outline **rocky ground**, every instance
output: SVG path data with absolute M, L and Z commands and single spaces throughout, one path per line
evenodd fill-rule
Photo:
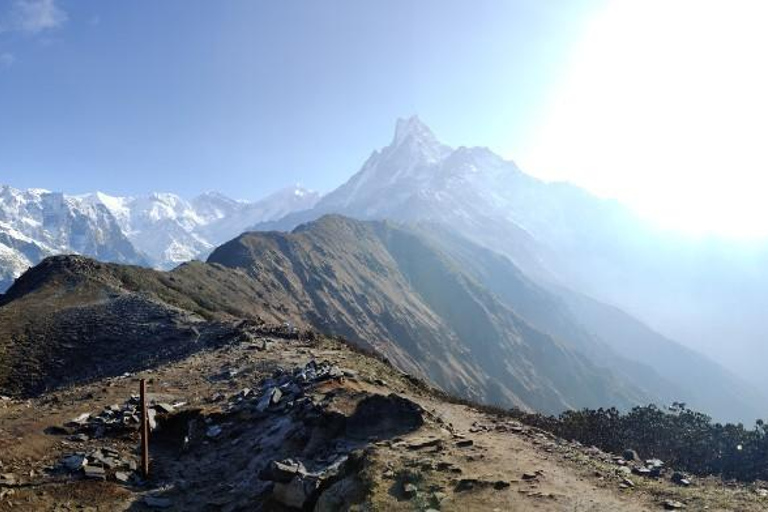
M 0 399 L 0 510 L 276 510 L 342 510 L 633 511 L 669 509 L 755 511 L 768 509 L 768 492 L 759 485 L 746 486 L 691 478 L 664 466 L 662 461 L 642 460 L 632 451 L 615 455 L 562 440 L 506 416 L 456 403 L 382 362 L 329 339 L 306 341 L 273 333 L 210 349 L 156 369 L 71 387 L 28 400 Z M 137 395 L 139 378 L 147 379 L 150 393 L 152 433 L 150 477 L 144 480 L 139 473 Z

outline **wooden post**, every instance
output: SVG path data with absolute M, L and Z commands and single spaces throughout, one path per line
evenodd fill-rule
M 140 396 L 141 418 L 141 428 L 140 432 L 141 438 L 141 469 L 143 478 L 147 478 L 149 475 L 149 420 L 147 411 L 146 388 L 146 383 L 145 379 L 140 379 Z

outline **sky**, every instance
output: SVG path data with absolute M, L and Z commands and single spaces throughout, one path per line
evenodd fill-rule
M 0 0 L 0 183 L 78 193 L 97 190 L 122 196 L 169 190 L 187 197 L 213 189 L 237 198 L 256 199 L 294 182 L 326 193 L 354 174 L 372 151 L 390 142 L 396 118 L 417 114 L 449 145 L 486 145 L 538 177 L 571 181 L 603 196 L 616 197 L 662 225 L 694 231 L 714 231 L 736 236 L 766 235 L 768 210 L 761 200 L 768 169 L 765 152 L 768 81 L 762 53 L 768 47 L 767 4 L 761 0 L 708 1 L 508 0 L 353 0 L 209 1 L 187 0 L 104 2 L 97 0 Z

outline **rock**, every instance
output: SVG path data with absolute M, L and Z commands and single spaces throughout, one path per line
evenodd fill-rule
M 218 425 L 211 425 L 206 431 L 206 437 L 213 439 L 217 438 L 221 435 L 222 431 L 222 427 Z
M 86 423 L 90 417 L 90 413 L 84 413 L 79 416 L 71 420 L 71 423 L 78 425 L 82 425 Z
M 632 470 L 628 467 L 624 466 L 619 466 L 621 467 L 617 467 L 615 471 L 617 475 L 622 476 L 627 476 L 631 474 L 632 474 Z
M 469 447 L 473 446 L 474 445 L 474 441 L 470 439 L 466 439 L 464 440 L 460 440 L 455 443 L 456 446 L 460 448 Z
M 171 499 L 148 495 L 144 497 L 144 504 L 151 508 L 162 509 L 170 508 L 174 503 L 170 500 Z
M 287 483 L 297 476 L 307 476 L 307 471 L 304 465 L 299 461 L 295 461 L 291 459 L 286 459 L 283 461 L 273 461 L 260 473 L 259 477 L 263 480 L 282 483 Z
M 455 492 L 462 492 L 472 490 L 476 488 L 480 483 L 480 481 L 476 479 L 460 479 L 456 485 L 454 489 Z
M 106 480 L 106 475 L 105 471 L 102 467 L 87 465 L 83 467 L 84 474 L 86 478 L 91 479 Z
M 768 489 L 761 488 L 757 488 L 755 491 L 755 492 L 759 497 L 764 498 L 768 498 Z
M 635 485 L 633 481 L 627 478 L 623 478 L 620 485 L 624 487 L 625 488 L 631 488 L 635 487 Z
M 663 507 L 667 510 L 677 510 L 685 508 L 684 504 L 678 501 L 672 500 L 667 500 L 663 503 Z
M 622 454 L 622 458 L 626 461 L 632 462 L 635 461 L 639 461 L 640 459 L 638 455 L 634 450 L 630 449 L 625 449 Z
M 631 470 L 635 475 L 641 476 L 650 477 L 652 472 L 652 470 L 648 468 L 642 467 L 636 467 Z
M 454 473 L 460 473 L 462 472 L 461 468 L 452 463 L 443 461 L 437 463 L 436 467 L 438 471 L 446 471 Z
M 507 488 L 511 486 L 510 482 L 500 480 L 493 483 L 493 488 L 497 490 L 501 490 Z
M 81 433 L 79 434 L 73 435 L 69 437 L 69 441 L 70 440 L 74 442 L 86 442 L 89 440 L 89 436 L 85 434 Z
M 81 469 L 88 463 L 88 459 L 84 455 L 80 454 L 75 454 L 69 456 L 62 459 L 61 463 L 67 470 L 72 471 L 77 471 Z
M 403 486 L 403 492 L 404 496 L 410 499 L 415 497 L 417 495 L 418 489 L 414 484 L 410 483 L 405 483 Z
M 165 403 L 162 402 L 160 403 L 155 404 L 154 408 L 161 413 L 168 414 L 172 413 L 174 411 L 174 407 L 172 405 Z
M 432 493 L 430 500 L 432 506 L 439 508 L 442 502 L 447 498 L 447 494 L 443 492 L 439 491 L 437 491 Z
M 433 439 L 421 439 L 413 441 L 405 446 L 410 450 L 420 450 L 431 447 L 436 447 L 442 445 L 443 441 L 437 437 Z
M 17 482 L 16 481 L 15 475 L 8 473 L 5 474 L 0 474 L 0 485 L 10 486 L 15 484 Z
M 128 473 L 119 471 L 114 474 L 114 476 L 115 480 L 120 483 L 125 484 L 127 484 L 130 480 L 130 476 Z
M 672 482 L 678 485 L 684 486 L 686 487 L 691 485 L 691 483 L 684 473 L 676 471 L 672 474 L 671 479 Z
M 539 475 L 537 473 L 525 472 L 524 474 L 523 472 L 522 479 L 525 480 L 532 480 L 537 479 Z
M 280 401 L 282 397 L 282 393 L 278 387 L 270 387 L 261 398 L 258 403 L 256 407 L 257 411 L 262 412 L 266 411 L 270 406 L 276 404 Z
M 150 430 L 155 430 L 157 427 L 156 415 L 156 411 L 157 410 L 149 408 L 151 409 L 147 409 L 147 416 Z

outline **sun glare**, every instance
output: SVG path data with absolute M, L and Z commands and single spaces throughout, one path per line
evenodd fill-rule
M 768 182 L 768 71 L 765 54 L 768 44 L 768 2 L 657 1 L 619 2 L 610 3 L 589 24 L 580 43 L 575 46 L 560 89 L 532 133 L 531 142 L 518 160 L 531 172 L 547 179 L 565 179 L 587 187 L 599 194 L 619 198 L 645 216 L 666 227 L 697 233 L 714 233 L 738 237 L 768 236 L 768 202 L 765 198 Z

